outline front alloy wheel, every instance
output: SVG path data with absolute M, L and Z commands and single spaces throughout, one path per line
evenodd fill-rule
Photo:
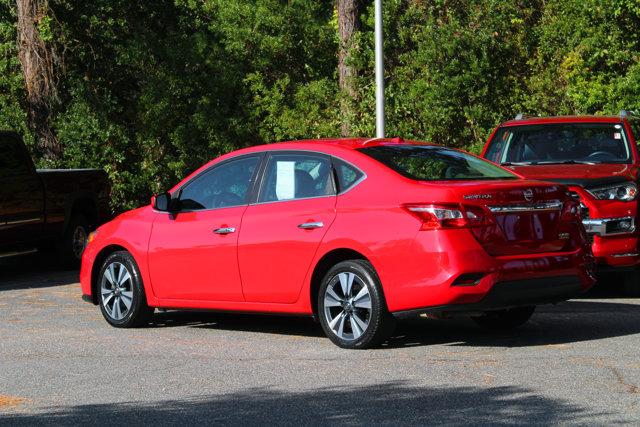
M 354 349 L 360 349 L 373 347 L 381 343 L 391 332 L 394 324 L 394 320 L 387 310 L 379 278 L 369 262 L 362 260 L 351 260 L 337 263 L 326 275 L 320 287 L 318 297 L 318 312 L 321 324 L 326 335 L 337 345 L 343 348 Z
M 131 274 L 123 264 L 119 262 L 112 262 L 105 270 L 101 279 L 101 292 L 102 304 L 110 317 L 114 320 L 121 321 L 129 312 L 132 307 L 133 299 L 133 287 Z
M 148 306 L 140 273 L 134 258 L 127 251 L 118 251 L 108 256 L 103 264 L 98 277 L 100 309 L 103 315 L 109 324 L 118 327 L 133 327 L 142 326 L 148 323 L 153 313 L 154 309 Z

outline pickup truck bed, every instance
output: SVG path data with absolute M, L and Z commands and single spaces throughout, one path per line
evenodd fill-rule
M 56 247 L 65 260 L 70 262 L 79 261 L 87 236 L 90 231 L 110 218 L 108 177 L 104 171 L 96 169 L 51 170 L 47 169 L 36 170 L 25 146 L 17 135 L 9 132 L 0 132 L 0 257 L 11 256 L 36 250 L 45 247 Z

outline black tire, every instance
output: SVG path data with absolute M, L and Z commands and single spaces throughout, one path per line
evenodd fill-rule
M 125 251 L 118 251 L 108 256 L 101 267 L 97 280 L 96 290 L 101 311 L 108 323 L 115 327 L 128 328 L 139 327 L 147 325 L 151 319 L 154 309 L 148 306 L 141 276 L 137 265 L 131 254 Z M 109 288 L 113 291 L 109 294 L 105 293 Z M 125 273 L 122 272 L 121 268 L 125 268 Z
M 342 348 L 349 349 L 364 349 L 378 346 L 392 333 L 395 325 L 395 320 L 388 312 L 379 278 L 373 267 L 369 262 L 362 260 L 351 260 L 338 263 L 329 270 L 323 279 L 319 289 L 317 310 L 319 320 L 326 335 L 333 343 Z M 350 292 L 345 296 L 340 278 L 346 278 L 347 281 L 351 278 Z M 329 287 L 339 301 L 327 293 Z M 325 303 L 325 295 L 328 299 Z M 333 319 L 333 328 L 331 324 Z
M 508 330 L 516 328 L 526 323 L 534 313 L 536 306 L 526 306 L 502 310 L 490 311 L 481 316 L 473 317 L 471 318 L 481 327 L 490 330 L 498 331 L 501 330 Z
M 624 273 L 623 286 L 624 291 L 627 296 L 634 297 L 640 297 L 640 273 L 637 271 L 628 272 Z
M 59 253 L 63 264 L 67 266 L 77 268 L 80 264 L 83 252 L 86 245 L 87 239 L 90 232 L 90 224 L 85 215 L 77 213 L 72 215 L 59 246 Z

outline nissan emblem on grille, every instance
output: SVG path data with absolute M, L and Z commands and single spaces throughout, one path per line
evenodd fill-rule
M 533 191 L 530 189 L 526 189 L 528 190 L 524 190 L 523 193 L 524 199 L 527 201 L 532 201 L 533 199 Z

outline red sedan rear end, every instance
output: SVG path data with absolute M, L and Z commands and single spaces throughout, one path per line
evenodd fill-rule
M 315 315 L 331 341 L 344 348 L 365 348 L 378 344 L 389 334 L 395 317 L 426 313 L 439 316 L 462 313 L 472 316 L 479 324 L 493 328 L 518 326 L 530 317 L 536 304 L 560 302 L 588 289 L 593 284 L 592 259 L 581 223 L 578 204 L 562 185 L 524 180 L 503 168 L 466 153 L 429 144 L 391 140 L 348 139 L 275 144 L 241 150 L 212 161 L 146 207 L 125 214 L 100 228 L 85 251 L 81 276 L 84 298 L 99 305 L 108 323 L 125 328 L 148 323 L 154 308 L 185 308 Z

